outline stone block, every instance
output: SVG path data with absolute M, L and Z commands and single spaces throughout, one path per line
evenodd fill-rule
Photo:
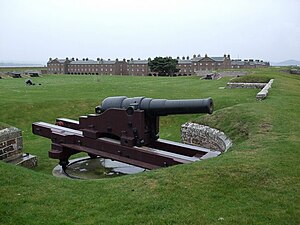
M 269 90 L 271 87 L 274 80 L 275 79 L 271 79 L 263 88 L 258 94 L 257 92 L 256 99 L 258 100 L 262 100 L 266 98 L 268 94 Z
M 29 168 L 37 165 L 37 160 L 36 156 L 34 156 L 27 154 L 22 154 L 23 145 L 22 134 L 21 130 L 18 129 L 14 127 L 11 127 L 0 130 L 0 160 L 18 165 L 24 166 Z

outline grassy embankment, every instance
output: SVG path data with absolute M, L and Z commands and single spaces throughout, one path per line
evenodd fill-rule
M 300 77 L 287 74 L 271 68 L 254 71 L 258 76 L 276 78 L 267 99 L 261 102 L 254 100 L 257 90 L 243 89 L 218 89 L 230 79 L 226 77 L 216 81 L 200 80 L 196 77 L 159 78 L 151 77 L 87 76 L 45 76 L 33 79 L 42 86 L 25 86 L 24 79 L 8 79 L 0 80 L 1 105 L 0 112 L 0 121 L 17 127 L 23 130 L 25 151 L 37 155 L 39 159 L 39 166 L 33 170 L 29 170 L 0 162 L 1 173 L 0 184 L 0 224 L 220 224 L 299 224 L 299 173 L 300 125 L 299 121 L 300 109 Z M 225 154 L 216 158 L 186 165 L 181 165 L 134 175 L 109 179 L 85 181 L 77 180 L 59 179 L 51 176 L 51 170 L 57 162 L 46 157 L 51 141 L 31 134 L 31 123 L 38 121 L 53 122 L 57 116 L 76 119 L 81 115 L 92 113 L 94 108 L 103 98 L 114 95 L 141 96 L 176 99 L 213 97 L 215 105 L 215 114 L 202 116 L 196 115 L 170 116 L 161 119 L 161 138 L 179 141 L 179 126 L 190 119 L 218 128 L 234 140 L 234 146 Z

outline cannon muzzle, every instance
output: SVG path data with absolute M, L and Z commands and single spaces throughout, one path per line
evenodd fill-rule
M 138 110 L 143 110 L 148 114 L 157 116 L 161 116 L 177 114 L 190 114 L 203 113 L 207 113 L 211 114 L 213 111 L 213 101 L 211 98 L 201 99 L 177 100 L 156 99 L 141 97 L 128 98 L 125 96 L 118 96 L 114 97 L 109 97 L 103 100 L 102 104 L 96 107 L 96 113 L 100 114 L 105 111 L 112 108 L 127 109 L 132 108 L 135 110 L 140 109 Z

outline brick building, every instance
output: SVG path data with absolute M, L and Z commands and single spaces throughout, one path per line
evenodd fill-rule
M 135 60 L 134 59 L 126 60 L 127 59 L 119 60 L 118 59 L 112 60 L 106 60 L 98 58 L 97 61 L 86 58 L 80 60 L 72 58 L 60 59 L 55 58 L 55 59 L 50 58 L 47 64 L 48 73 L 55 74 L 87 74 L 98 75 L 102 74 L 107 75 L 126 75 L 139 76 L 156 75 L 156 72 L 151 72 L 147 62 L 152 59 L 143 60 L 139 59 Z M 258 60 L 247 60 L 243 61 L 239 60 L 231 60 L 229 55 L 225 55 L 222 57 L 209 57 L 206 55 L 203 57 L 194 55 L 192 58 L 187 57 L 177 58 L 179 72 L 176 74 L 184 76 L 197 74 L 197 71 L 206 70 L 231 69 L 232 68 L 252 68 L 269 66 L 269 63 Z
M 231 63 L 231 67 L 232 69 L 247 68 L 258 68 L 269 67 L 270 65 L 270 63 L 269 62 L 265 62 L 262 60 L 256 60 L 250 59 L 248 60 L 246 59 L 243 61 L 239 59 L 235 60 L 232 60 Z

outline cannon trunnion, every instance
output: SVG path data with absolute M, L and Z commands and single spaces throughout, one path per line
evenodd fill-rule
M 152 169 L 196 161 L 204 158 L 216 156 L 219 154 L 208 149 L 159 139 L 159 116 L 174 114 L 203 113 L 212 113 L 213 109 L 213 103 L 211 98 L 205 99 L 181 100 L 176 100 L 154 99 L 141 97 L 131 98 L 121 96 L 119 97 L 110 97 L 103 100 L 102 105 L 96 107 L 96 114 L 92 114 L 85 116 L 81 116 L 78 121 L 62 118 L 58 118 L 55 125 L 42 122 L 37 122 L 32 124 L 32 129 L 34 134 L 49 138 L 53 141 L 49 153 L 49 157 L 58 159 L 63 167 L 68 166 L 68 161 L 71 155 L 81 152 L 86 152 L 89 156 L 94 157 L 98 156 L 115 160 L 148 169 Z

